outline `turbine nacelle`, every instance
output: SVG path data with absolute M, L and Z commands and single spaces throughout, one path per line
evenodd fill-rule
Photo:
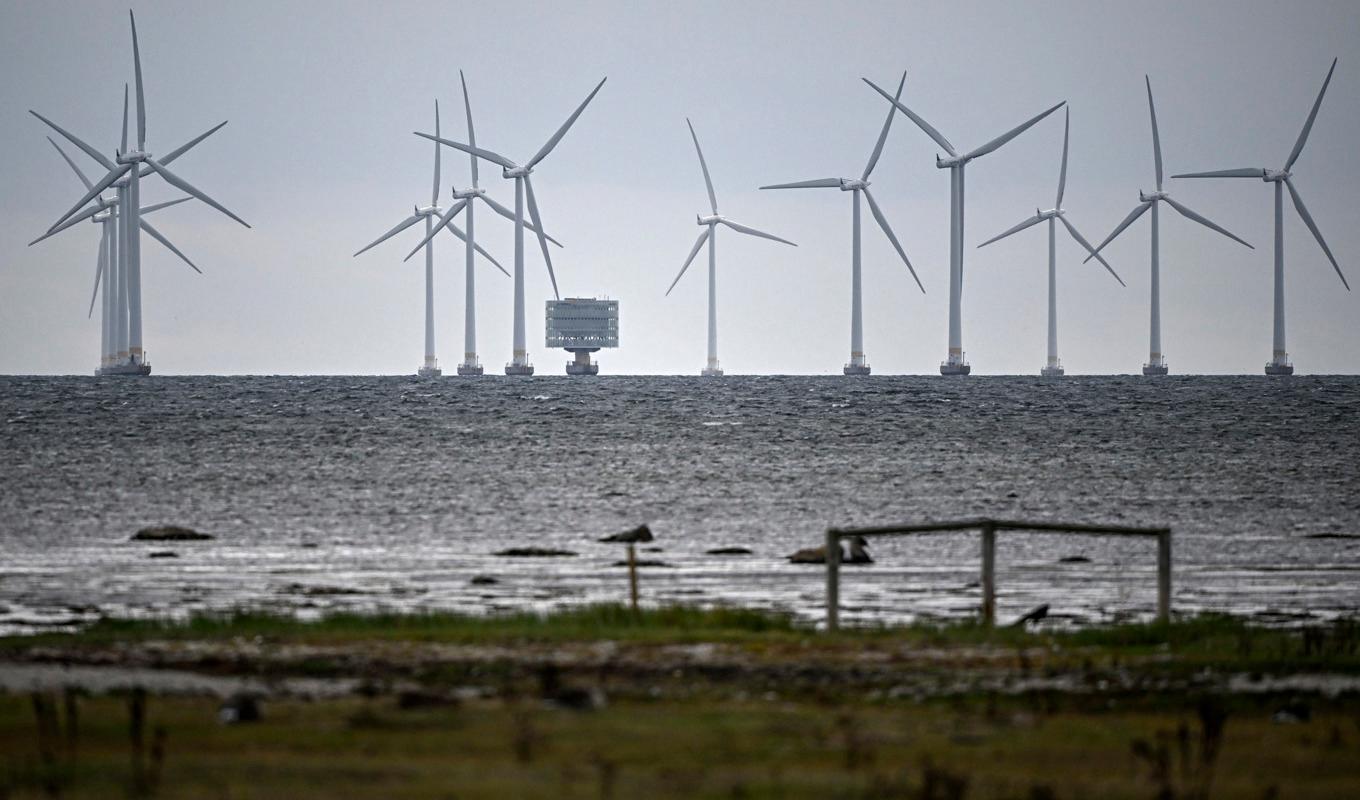
M 91 219 L 94 223 L 103 223 L 114 217 L 114 213 L 112 209 L 112 204 L 105 204 L 102 211 L 95 214 Z
M 715 214 L 708 216 L 704 216 L 696 214 L 696 218 L 698 226 L 712 226 L 722 222 L 724 218 L 720 215 Z
M 1263 182 L 1279 182 L 1284 181 L 1291 177 L 1292 173 L 1287 170 L 1280 170 L 1264 169 L 1264 174 L 1262 178 Z
M 526 177 L 533 171 L 532 167 L 522 166 L 518 166 L 513 168 L 503 168 L 503 177 L 506 179 L 514 179 Z
M 438 217 L 442 216 L 444 210 L 440 207 L 435 205 L 424 207 L 414 207 L 413 215 L 419 217 Z
M 866 189 L 870 184 L 867 180 L 856 179 L 840 178 L 840 191 L 857 191 Z
M 1063 209 L 1059 209 L 1041 210 L 1036 207 L 1036 216 L 1044 220 L 1061 217 L 1066 213 Z
M 469 200 L 476 197 L 481 196 L 486 194 L 485 190 L 480 188 L 472 188 L 459 191 L 455 188 L 452 192 L 453 199 L 458 200 Z
M 965 164 L 969 159 L 967 155 L 951 156 L 947 158 L 941 158 L 937 153 L 936 158 L 937 168 L 943 169 L 947 168 L 951 168 Z
M 1140 201 L 1145 203 L 1158 201 L 1168 197 L 1168 193 L 1164 191 L 1156 191 L 1151 193 L 1147 193 L 1140 190 L 1139 195 Z
M 151 154 L 141 151 L 132 151 L 117 153 L 115 160 L 117 164 L 137 164 L 143 162 L 150 157 Z

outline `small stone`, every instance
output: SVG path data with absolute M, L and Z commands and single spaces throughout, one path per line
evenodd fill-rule
M 655 539 L 647 524 L 643 524 L 628 531 L 603 537 L 598 541 L 610 543 L 633 543 L 650 542 Z
M 472 578 L 470 582 L 473 585 L 489 585 L 498 584 L 499 580 L 495 577 L 484 575 L 477 575 Z
M 148 558 L 178 558 L 178 554 L 173 551 L 154 551 L 148 554 Z
M 131 541 L 190 541 L 211 540 L 215 538 L 211 535 L 201 533 L 185 527 L 170 525 L 154 526 L 141 529 L 131 537 Z
M 634 564 L 638 567 L 670 568 L 674 566 L 671 564 L 657 560 L 641 559 L 637 559 Z M 614 562 L 613 567 L 625 567 L 630 564 L 627 560 Z
M 734 546 L 732 547 L 723 547 L 706 550 L 706 554 L 711 555 L 748 555 L 753 554 L 753 551 L 746 547 Z
M 1059 563 L 1069 564 L 1076 563 L 1090 563 L 1091 559 L 1087 557 L 1078 555 L 1066 556 L 1059 559 Z
M 524 548 L 513 548 L 497 552 L 494 555 L 501 557 L 565 557 L 576 556 L 577 554 L 571 551 L 551 548 L 526 547 Z

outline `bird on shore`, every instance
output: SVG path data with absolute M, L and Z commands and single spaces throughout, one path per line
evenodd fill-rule
M 867 552 L 867 540 L 861 536 L 855 536 L 849 539 L 849 550 L 848 555 L 844 547 L 840 547 L 840 564 L 865 564 L 874 563 L 872 559 Z M 788 557 L 791 563 L 816 564 L 825 564 L 827 559 L 827 548 L 823 546 L 816 548 L 810 548 L 799 550 Z

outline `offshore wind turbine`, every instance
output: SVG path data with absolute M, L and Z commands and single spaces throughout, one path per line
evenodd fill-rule
M 936 167 L 951 170 L 951 239 L 949 327 L 947 360 L 940 365 L 941 375 L 969 375 L 972 368 L 966 361 L 962 345 L 961 320 L 965 195 L 965 168 L 968 162 L 994 151 L 1010 141 L 1065 104 L 1061 102 L 1001 135 L 973 150 L 960 154 L 945 137 L 918 115 L 871 81 L 864 77 L 866 83 L 889 101 L 946 151 L 950 157 L 942 159 L 936 154 Z
M 703 174 L 712 212 L 710 216 L 696 215 L 697 224 L 703 229 L 678 274 L 666 292 L 667 297 L 693 261 L 701 248 L 707 241 L 708 249 L 708 316 L 707 363 L 700 375 L 707 377 L 721 377 L 723 373 L 720 367 L 717 352 L 716 279 L 716 233 L 718 224 L 724 225 L 738 232 L 795 246 L 793 242 L 755 229 L 733 221 L 719 214 L 714 187 L 692 123 L 686 118 Z
M 479 185 L 478 159 L 476 155 L 469 155 L 472 187 L 461 191 L 452 186 L 452 196 L 456 202 L 444 212 L 439 224 L 427 231 L 426 237 L 407 257 L 407 261 L 445 227 L 457 235 L 459 231 L 452 224 L 452 219 L 466 208 L 466 236 L 462 237 L 465 244 L 465 346 L 464 359 L 457 369 L 460 376 L 480 376 L 484 372 L 477 355 L 476 336 L 474 249 L 481 251 L 475 244 L 474 212 L 475 201 L 479 199 L 500 215 L 513 221 L 515 214 L 488 195 Z M 465 77 L 460 69 L 460 74 L 467 122 L 469 145 L 476 148 L 475 131 Z M 560 242 L 544 233 L 546 239 L 561 248 Z M 503 274 L 510 275 L 499 264 L 491 260 Z M 537 227 L 526 223 L 525 227 L 537 232 Z M 436 141 L 436 152 L 441 145 Z M 440 135 L 436 129 L 436 140 Z
M 505 366 L 505 375 L 533 375 L 533 366 L 528 362 L 525 332 L 524 305 L 523 232 L 525 228 L 524 209 L 526 194 L 532 223 L 530 229 L 536 231 L 556 299 L 560 299 L 548 247 L 548 238 L 545 234 L 529 176 L 537 165 L 553 150 L 605 83 L 606 78 L 601 80 L 585 99 L 553 135 L 523 166 L 495 152 L 420 132 L 415 134 L 502 166 L 503 178 L 515 181 L 515 253 L 513 331 L 513 348 L 512 361 Z M 459 205 L 466 205 L 468 201 L 462 200 Z
M 433 181 L 430 205 L 423 207 L 415 207 L 411 215 L 369 244 L 355 253 L 356 257 L 424 219 L 426 236 L 423 242 L 412 251 L 411 256 L 423 247 L 425 251 L 425 300 L 424 361 L 417 373 L 420 377 L 438 377 L 442 375 L 435 352 L 434 313 L 434 246 L 432 240 L 437 229 L 446 227 L 457 237 L 469 243 L 469 259 L 473 251 L 472 239 L 456 227 L 451 221 L 440 218 L 445 211 L 437 205 L 440 184 L 441 156 L 440 146 L 436 143 L 434 150 Z M 504 273 L 505 269 L 480 247 L 474 248 Z M 435 105 L 436 133 L 440 130 L 439 108 L 437 99 Z M 461 365 L 459 374 L 464 374 Z
M 760 189 L 823 188 L 835 188 L 852 193 L 852 292 L 850 361 L 843 368 L 844 375 L 869 375 L 871 371 L 864 352 L 862 326 L 860 195 L 864 196 L 876 221 L 908 268 L 923 293 L 924 289 L 903 249 L 869 190 L 869 178 L 881 155 L 895 112 L 890 108 L 876 143 L 867 163 L 859 178 L 827 178 L 764 186 Z M 895 99 L 899 99 L 907 77 L 904 71 Z
M 1145 79 L 1151 123 L 1156 185 L 1156 191 L 1150 194 L 1139 191 L 1140 203 L 1129 214 L 1100 244 L 1086 261 L 1099 252 L 1146 211 L 1151 210 L 1151 253 L 1149 362 L 1143 365 L 1143 375 L 1148 376 L 1166 375 L 1169 371 L 1161 345 L 1160 306 L 1160 260 L 1158 204 L 1164 201 L 1183 216 L 1199 223 L 1249 248 L 1255 249 L 1249 243 L 1171 198 L 1163 188 L 1163 164 L 1159 133 L 1149 78 L 1145 74 Z
M 1055 236 L 1055 221 L 1061 222 L 1073 239 L 1096 258 L 1123 287 L 1124 282 L 1102 256 L 1097 255 L 1087 240 L 1067 218 L 1063 203 L 1068 161 L 1070 125 L 1070 110 L 1065 109 L 1064 134 L 1062 157 L 1057 193 L 1054 207 L 1046 211 L 1036 209 L 1035 215 L 977 246 L 981 248 L 1041 222 L 1047 222 L 1048 244 L 1048 348 L 1046 365 L 1040 370 L 1043 377 L 1057 377 L 1065 374 L 1057 351 L 1057 307 Z
M 1173 178 L 1255 177 L 1274 185 L 1274 271 L 1273 352 L 1271 360 L 1265 365 L 1265 375 L 1293 375 L 1293 366 L 1288 359 L 1285 332 L 1283 224 L 1283 188 L 1287 188 L 1297 212 L 1324 252 L 1346 289 L 1350 292 L 1350 287 L 1336 260 L 1293 183 L 1291 170 L 1303 150 L 1337 63 L 1335 57 L 1301 132 L 1282 169 L 1245 168 L 1172 175 Z
M 130 11 L 136 94 L 137 132 L 135 149 L 127 149 L 125 126 L 123 144 L 114 160 L 110 160 L 86 143 L 35 112 L 30 111 L 109 170 L 76 204 L 52 225 L 48 232 L 52 233 L 111 185 L 119 190 L 118 218 L 120 223 L 119 252 L 120 270 L 126 274 L 128 314 L 128 353 L 126 359 L 113 367 L 103 370 L 102 374 L 149 374 L 150 368 L 143 350 L 140 278 L 140 179 L 154 172 L 171 185 L 213 207 L 246 227 L 250 226 L 219 203 L 168 169 L 168 164 L 223 126 L 223 122 L 158 160 L 146 150 L 146 107 L 139 47 L 134 14 Z

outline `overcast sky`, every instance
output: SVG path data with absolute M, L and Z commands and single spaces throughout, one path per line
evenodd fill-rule
M 1088 239 L 1101 240 L 1154 184 L 1143 74 L 1152 76 L 1167 171 L 1284 164 L 1333 56 L 1341 59 L 1306 150 L 1295 167 L 1296 183 L 1347 276 L 1360 289 L 1360 7 L 1356 2 L 747 2 L 140 2 L 136 5 L 147 90 L 148 152 L 165 153 L 224 118 L 231 123 L 174 165 L 177 172 L 252 223 L 250 231 L 197 202 L 159 212 L 155 224 L 206 271 L 200 277 L 144 236 L 142 267 L 146 348 L 157 373 L 414 373 L 423 353 L 423 263 L 400 261 L 420 239 L 415 228 L 355 259 L 351 254 L 429 200 L 432 145 L 411 133 L 432 128 L 433 100 L 441 101 L 446 136 L 464 138 L 457 70 L 466 70 L 480 144 L 525 161 L 604 75 L 607 85 L 534 177 L 546 227 L 567 246 L 553 253 L 562 296 L 608 296 L 621 301 L 621 349 L 598 354 L 604 373 L 697 373 L 705 361 L 706 284 L 701 264 L 663 297 L 693 242 L 708 199 L 684 119 L 690 116 L 704 146 L 722 214 L 798 242 L 796 249 L 722 230 L 718 242 L 719 357 L 727 373 L 838 373 L 849 355 L 851 197 L 833 190 L 758 192 L 761 184 L 861 173 L 888 108 L 859 78 L 890 84 L 908 70 L 904 100 L 960 148 L 973 148 L 1061 99 L 1071 103 L 1072 144 L 1065 207 Z M 99 238 L 91 224 L 27 248 L 83 192 L 27 109 L 33 108 L 111 151 L 117 141 L 122 86 L 133 74 L 126 5 L 113 2 L 4 2 L 0 7 L 0 139 L 7 153 L 0 190 L 0 373 L 88 373 L 98 364 L 99 318 L 86 319 Z M 1252 242 L 1251 251 L 1162 208 L 1163 347 L 1173 372 L 1259 373 L 1271 350 L 1272 190 L 1260 181 L 1177 181 L 1166 186 L 1179 200 Z M 1045 357 L 1046 237 L 1040 226 L 978 251 L 975 245 L 1054 202 L 1062 138 L 1061 112 L 969 167 L 963 342 L 976 373 L 1037 373 Z M 935 373 L 947 349 L 949 174 L 933 165 L 937 146 L 899 114 L 873 179 L 874 192 L 926 287 L 923 297 L 866 210 L 863 221 L 866 353 L 876 373 Z M 1137 372 L 1148 352 L 1149 225 L 1146 215 L 1106 250 L 1129 287 L 1122 288 L 1063 235 L 1058 240 L 1060 354 L 1069 373 Z M 1285 229 L 1289 350 L 1300 372 L 1360 373 L 1360 292 L 1348 294 L 1288 202 Z M 450 374 L 463 353 L 463 250 L 447 234 L 436 248 L 437 350 Z M 510 359 L 512 282 L 487 266 L 478 272 L 479 353 L 490 374 Z M 543 348 L 543 302 L 552 290 L 532 238 L 526 256 L 529 345 L 539 373 L 560 374 L 568 354 Z M 480 212 L 477 239 L 509 268 L 513 261 L 512 224 Z M 469 180 L 467 158 L 445 151 L 443 200 Z M 514 190 L 495 167 L 482 167 L 482 186 L 508 206 Z M 155 179 L 143 184 L 146 202 L 178 194 Z

